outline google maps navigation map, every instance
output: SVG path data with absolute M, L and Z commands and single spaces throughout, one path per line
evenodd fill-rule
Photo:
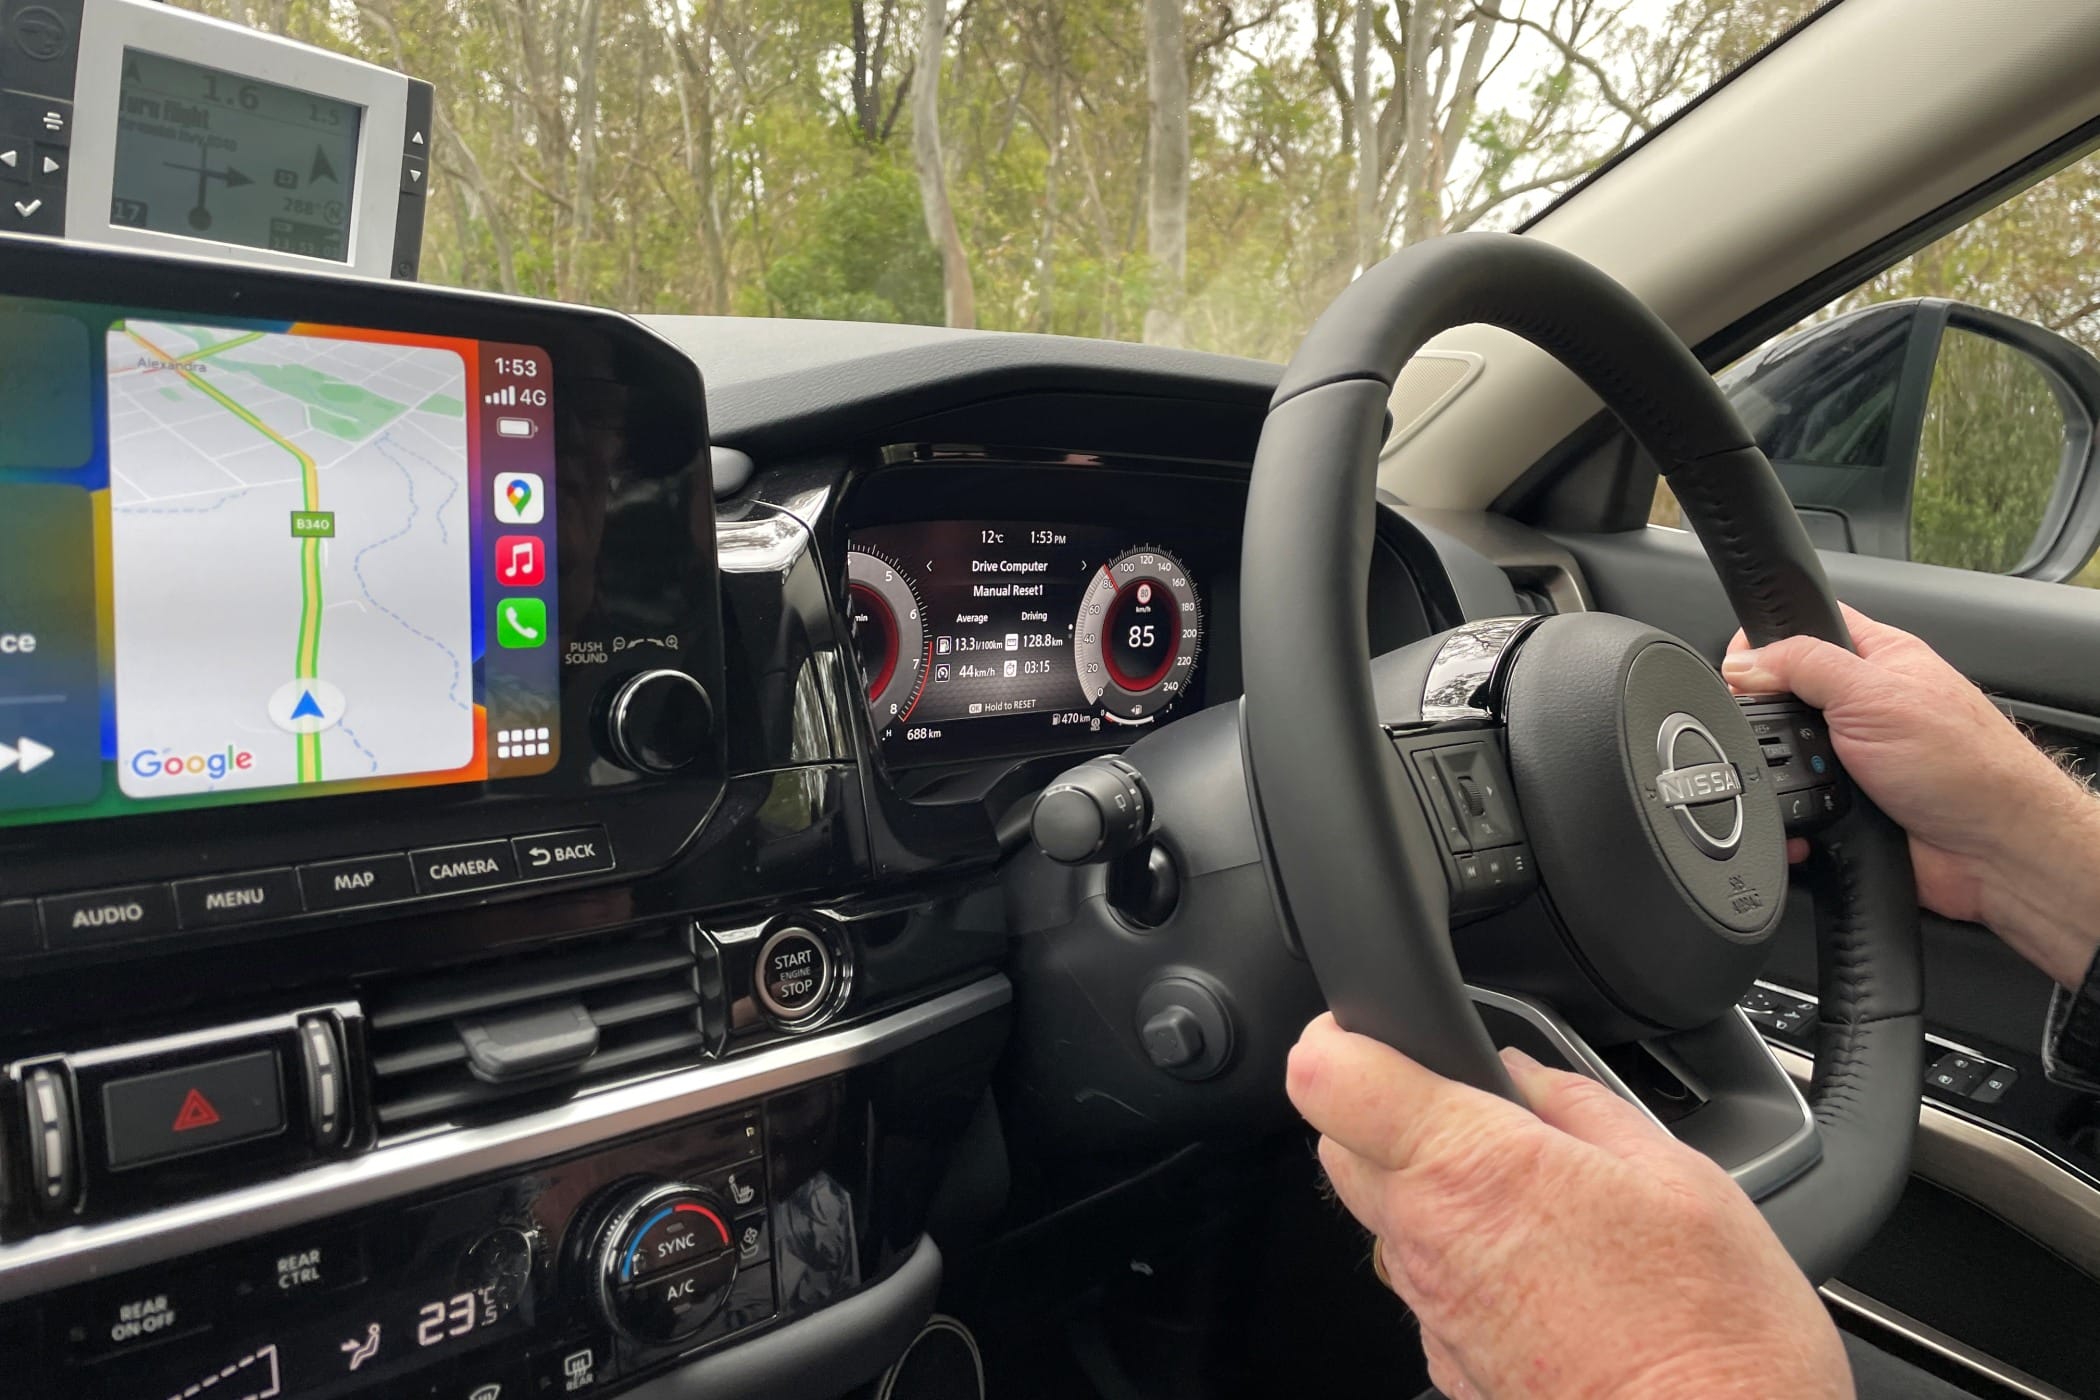
M 474 761 L 476 730 L 466 362 L 449 348 L 133 320 L 115 322 L 107 338 L 118 780 L 125 795 L 140 798 L 456 770 Z

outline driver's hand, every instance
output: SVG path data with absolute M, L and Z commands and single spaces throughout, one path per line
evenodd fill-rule
M 1750 1201 L 1717 1165 L 1674 1139 L 1598 1083 L 1505 1050 L 1505 1063 L 1532 1111 L 1437 1075 L 1381 1043 L 1344 1031 L 1325 1014 L 1311 1023 L 1290 1056 L 1287 1088 L 1296 1107 L 1322 1134 L 1319 1155 L 1343 1203 L 1374 1234 L 1387 1278 L 1420 1321 L 1431 1378 L 1453 1400 L 1519 1397 L 1742 1400 L 1821 1400 L 1853 1394 L 1839 1335 L 1811 1287 Z
M 1794 637 L 1753 651 L 1739 632 L 1722 664 L 1722 675 L 1738 693 L 1789 692 L 1824 712 L 1837 756 L 1858 786 L 1909 834 L 1920 904 L 1947 917 L 1985 923 L 2034 964 L 2065 986 L 2079 986 L 2100 945 L 2100 925 L 2092 917 L 2100 886 L 2100 804 L 2035 746 L 1983 693 L 1917 637 L 1845 608 L 1858 654 L 1812 638 Z

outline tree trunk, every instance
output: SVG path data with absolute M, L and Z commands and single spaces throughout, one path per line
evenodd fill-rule
M 1357 169 L 1354 209 L 1354 241 L 1357 273 L 1369 268 L 1382 254 L 1380 231 L 1379 196 L 1384 157 L 1380 147 L 1377 114 L 1371 80 L 1371 55 L 1373 43 L 1372 0 L 1356 0 L 1353 10 L 1350 87 Z
M 947 11 L 945 0 L 926 0 L 912 98 L 915 158 L 925 220 L 929 236 L 941 254 L 946 322 L 951 327 L 972 327 L 976 324 L 974 286 L 965 250 L 949 196 L 939 125 L 939 97 Z
M 1191 159 L 1188 123 L 1189 85 L 1181 0 L 1143 0 L 1150 108 L 1147 237 L 1157 287 L 1145 317 L 1143 337 L 1147 343 L 1181 345 L 1186 337 L 1188 198 Z
M 578 22 L 576 86 L 576 123 L 577 136 L 574 183 L 575 206 L 565 299 L 579 299 L 588 293 L 586 263 L 594 234 L 597 137 L 599 122 L 597 73 L 600 0 L 582 0 Z

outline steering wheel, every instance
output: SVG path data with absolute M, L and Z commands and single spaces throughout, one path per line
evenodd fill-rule
M 1670 1127 L 1733 1172 L 1810 1278 L 1827 1278 L 1888 1216 L 1907 1177 L 1922 1076 L 1921 964 L 1915 890 L 1905 835 L 1859 793 L 1818 833 L 1801 876 L 1815 900 L 1819 991 L 1814 1074 L 1806 1104 L 1735 1004 L 1751 988 L 1781 917 L 1789 879 L 1779 798 L 1752 725 L 1709 663 L 1677 638 L 1619 615 L 1588 613 L 1469 626 L 1369 662 L 1366 611 L 1379 455 L 1395 376 L 1434 334 L 1468 323 L 1494 324 L 1547 351 L 1589 385 L 1661 467 L 1754 645 L 1801 633 L 1852 645 L 1821 564 L 1772 469 L 1709 374 L 1667 325 L 1623 287 L 1579 258 L 1528 237 L 1467 233 L 1412 246 L 1365 273 L 1318 319 L 1289 364 L 1266 417 L 1248 500 L 1243 560 L 1244 748 L 1276 898 L 1341 1026 L 1379 1039 L 1447 1077 L 1514 1098 L 1453 948 L 1451 850 L 1440 847 L 1439 804 L 1456 792 L 1493 808 L 1505 761 L 1504 824 L 1525 833 L 1541 896 L 1497 922 L 1461 929 L 1469 975 L 1515 991 L 1553 1021 L 1669 1065 L 1697 1104 Z M 1579 1039 L 1591 1068 L 1629 1096 L 1624 1080 Z

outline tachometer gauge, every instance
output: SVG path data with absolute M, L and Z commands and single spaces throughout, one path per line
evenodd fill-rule
M 1107 720 L 1124 724 L 1147 724 L 1179 699 L 1193 675 L 1202 639 L 1201 603 L 1187 570 L 1168 551 L 1142 546 L 1117 556 L 1098 568 L 1081 598 L 1074 634 L 1075 661 L 1082 690 Z
M 922 605 L 912 584 L 896 563 L 878 552 L 856 547 L 847 554 L 848 599 L 852 642 L 877 731 L 910 714 L 925 684 L 927 655 Z

